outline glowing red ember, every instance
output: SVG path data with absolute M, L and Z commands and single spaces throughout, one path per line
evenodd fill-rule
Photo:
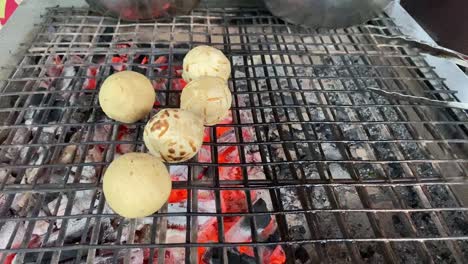
M 36 248 L 40 246 L 42 242 L 40 237 L 41 236 L 33 234 L 27 246 L 27 248 Z M 4 264 L 12 264 L 17 254 L 15 253 L 11 253 L 6 256 Z M 20 247 L 22 245 L 19 243 L 12 245 L 13 250 L 14 249 L 16 249 Z

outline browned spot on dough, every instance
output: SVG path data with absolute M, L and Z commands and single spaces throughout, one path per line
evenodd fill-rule
M 177 109 L 173 109 L 173 111 L 177 113 L 178 112 L 180 111 Z
M 216 68 L 214 68 L 215 73 L 216 72 L 218 72 L 220 71 Z
M 161 115 L 161 118 L 164 119 L 166 117 L 170 117 L 170 114 L 168 110 L 164 110 Z
M 171 148 L 167 151 L 169 151 L 169 153 L 174 154 L 175 152 L 175 150 Z
M 161 120 L 157 120 L 151 127 L 151 132 L 155 132 L 153 131 L 160 129 L 162 126 L 162 122 Z
M 192 142 L 194 141 L 190 139 L 189 141 L 189 145 L 190 145 L 194 153 L 195 151 L 196 153 L 196 147 L 194 142 Z
M 218 101 L 222 100 L 222 97 L 215 97 L 211 98 L 208 98 L 207 101 Z
M 180 118 L 178 114 L 174 114 L 174 118 L 179 119 Z
M 183 145 L 179 145 L 179 149 L 183 149 Z
M 186 69 L 186 70 L 184 71 L 189 72 L 189 64 L 188 66 L 187 64 Z
M 157 130 L 162 130 L 158 137 L 160 137 L 165 134 L 169 127 L 169 123 L 165 120 L 158 120 L 152 125 L 151 130 L 153 132 Z
M 167 145 L 171 147 L 172 146 L 176 145 L 177 143 L 173 141 L 172 141 Z
M 180 153 L 181 156 L 185 156 L 186 152 L 182 151 Z
M 178 157 L 170 155 L 168 155 L 166 159 L 167 160 L 174 161 L 178 161 L 183 159 L 185 157 Z
M 162 130 L 160 134 L 159 133 L 159 137 L 162 137 L 167 131 L 169 127 L 169 123 L 165 120 L 162 121 L 162 126 L 161 130 Z

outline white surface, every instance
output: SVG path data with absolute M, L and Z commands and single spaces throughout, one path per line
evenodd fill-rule
M 425 55 L 427 63 L 435 68 L 435 72 L 442 78 L 446 79 L 445 82 L 450 89 L 458 92 L 456 95 L 461 102 L 468 103 L 468 77 L 452 62 L 429 55 Z M 395 22 L 400 28 L 403 33 L 415 39 L 425 41 L 429 43 L 436 43 L 429 35 L 399 4 L 395 4 L 386 10 L 389 16 L 393 18 Z
M 7 78 L 11 71 L 11 69 L 2 70 L 1 68 L 5 66 L 16 66 L 20 57 L 16 56 L 25 49 L 19 44 L 30 42 L 34 36 L 35 29 L 35 25 L 40 24 L 41 20 L 41 15 L 45 13 L 47 8 L 58 6 L 69 7 L 73 6 L 78 7 L 83 7 L 87 5 L 85 0 L 23 0 L 22 4 L 17 9 L 10 18 L 6 25 L 2 29 L 0 32 L 0 78 Z

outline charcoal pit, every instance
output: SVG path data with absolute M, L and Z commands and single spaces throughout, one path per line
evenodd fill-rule
M 285 23 L 261 8 L 198 8 L 188 15 L 151 23 L 138 23 L 100 16 L 86 9 L 57 7 L 48 10 L 33 40 L 8 78 L 0 80 L 0 192 L 0 262 L 57 263 L 302 263 L 334 262 L 371 263 L 466 263 L 468 259 L 468 229 L 466 197 L 459 195 L 467 188 L 468 152 L 468 114 L 459 109 L 408 102 L 376 94 L 364 88 L 371 87 L 440 100 L 457 101 L 456 97 L 416 48 L 377 42 L 375 35 L 401 35 L 400 29 L 385 14 L 364 25 L 339 30 L 313 30 Z M 104 79 L 112 73 L 127 69 L 146 74 L 152 81 L 158 95 L 152 115 L 162 108 L 179 106 L 179 96 L 186 83 L 181 79 L 182 59 L 191 47 L 202 44 L 210 45 L 222 50 L 232 62 L 232 78 L 228 81 L 234 97 L 231 115 L 215 127 L 206 128 L 204 145 L 197 157 L 187 162 L 170 166 L 174 189 L 167 205 L 150 217 L 132 220 L 120 218 L 107 205 L 101 189 L 103 171 L 115 157 L 131 151 L 145 151 L 142 134 L 146 119 L 131 125 L 124 125 L 106 118 L 98 105 L 97 94 Z

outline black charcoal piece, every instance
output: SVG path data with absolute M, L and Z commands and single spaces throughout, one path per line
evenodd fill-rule
M 35 115 L 34 116 L 34 124 L 38 124 L 42 123 L 43 116 L 46 114 L 47 115 L 44 121 L 44 123 L 54 123 L 58 122 L 61 118 L 63 111 L 62 109 L 65 107 L 66 103 L 63 101 L 55 101 L 52 106 L 57 107 L 59 107 L 50 110 L 46 110 L 36 111 Z
M 115 31 L 113 27 L 106 27 L 104 31 L 102 32 L 107 35 L 101 35 L 98 40 L 98 43 L 108 43 L 112 42 L 112 37 L 114 37 L 110 34 L 113 34 Z M 106 47 L 109 45 L 102 44 L 98 44 L 98 47 Z
M 263 229 L 267 227 L 271 220 L 271 216 L 266 214 L 267 215 L 257 215 L 253 217 L 256 224 L 256 228 Z M 258 199 L 253 205 L 253 211 L 256 212 L 267 212 L 266 202 L 262 199 Z M 250 229 L 250 222 L 248 217 L 244 217 L 241 221 L 241 227 L 243 228 Z
M 31 96 L 30 106 L 39 106 L 41 103 L 43 99 L 45 94 L 43 93 L 36 93 Z M 47 91 L 47 89 L 43 88 L 39 88 L 35 91 L 38 92 Z M 50 96 L 50 94 L 47 95 L 48 98 L 45 100 L 47 101 Z
M 228 263 L 245 264 L 255 264 L 256 262 L 254 258 L 244 254 L 240 254 L 237 250 L 233 249 L 227 249 L 227 251 Z M 223 251 L 217 249 L 211 249 L 207 252 L 205 256 L 205 260 L 209 260 L 207 262 L 211 264 L 218 264 L 222 263 L 221 260 L 221 256 L 218 254 Z

